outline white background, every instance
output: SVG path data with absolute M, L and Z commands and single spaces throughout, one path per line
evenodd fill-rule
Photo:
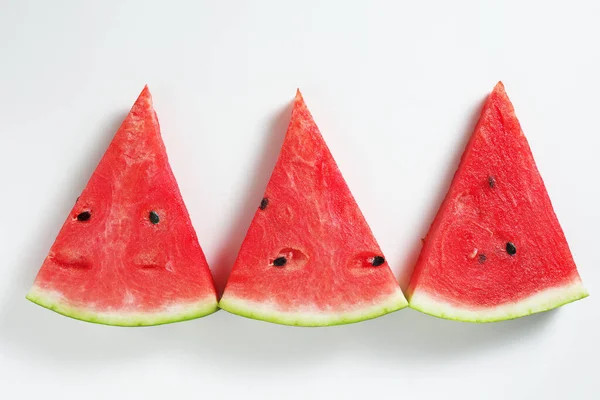
M 7 1 L 0 1 L 0 257 L 0 398 L 102 399 L 115 398 L 309 399 L 313 398 L 414 399 L 599 399 L 600 257 L 598 239 L 600 192 L 599 180 L 600 2 L 582 2 L 376 1 L 143 2 Z M 375 320 L 347 326 L 312 329 L 286 327 L 236 317 L 222 311 L 200 320 L 158 327 L 130 329 L 93 325 L 65 318 L 26 301 L 24 297 L 59 228 L 127 111 L 146 82 L 150 85 L 171 162 L 201 242 L 221 288 L 267 182 L 285 132 L 296 87 L 301 90 L 357 200 L 401 283 L 406 280 L 428 227 L 448 185 L 484 99 L 498 80 L 503 80 L 528 138 L 591 297 L 553 312 L 502 323 L 476 325 L 440 320 L 407 309 Z

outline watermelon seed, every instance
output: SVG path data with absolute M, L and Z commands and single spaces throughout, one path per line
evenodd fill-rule
M 385 263 L 385 258 L 381 256 L 376 256 L 374 257 L 373 258 L 371 264 L 375 267 L 381 266 L 381 265 Z
M 267 208 L 269 201 L 266 197 L 261 200 L 260 207 L 258 207 L 262 210 L 266 209 L 266 206 Z
M 508 254 L 512 256 L 512 255 L 516 254 L 516 248 L 514 244 L 510 242 L 507 242 L 506 246 L 506 250 Z
M 486 258 L 485 254 L 479 254 L 479 255 L 478 259 L 480 264 L 486 263 L 484 262 L 487 260 L 487 256 Z
M 490 188 L 494 188 L 496 184 L 495 178 L 493 176 L 489 176 L 488 179 L 488 183 L 490 187 Z
M 87 221 L 90 219 L 91 215 L 92 214 L 88 211 L 84 211 L 77 215 L 77 217 L 76 217 L 78 221 L 83 221 L 81 222 Z
M 273 260 L 272 264 L 275 266 L 280 267 L 285 266 L 287 262 L 287 261 L 286 257 L 281 256 Z
M 152 224 L 158 224 L 160 220 L 160 219 L 158 215 L 155 211 L 150 211 L 149 215 L 149 219 Z

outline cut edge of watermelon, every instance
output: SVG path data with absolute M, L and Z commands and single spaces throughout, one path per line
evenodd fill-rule
M 275 305 L 264 303 L 260 303 L 243 299 L 233 296 L 229 296 L 222 298 L 219 304 L 220 308 L 233 314 L 253 319 L 275 323 L 284 325 L 314 327 L 340 325 L 354 323 L 379 317 L 402 309 L 408 306 L 408 303 L 401 291 L 398 290 L 382 300 L 365 307 L 359 308 L 351 311 L 339 312 L 326 312 L 318 311 L 312 312 L 308 311 L 288 312 L 278 310 Z
M 199 318 L 214 313 L 219 309 L 216 300 L 214 296 L 209 296 L 204 299 L 199 301 L 175 304 L 163 310 L 154 312 L 130 312 L 108 311 L 98 311 L 81 307 L 74 306 L 65 301 L 62 295 L 55 291 L 45 290 L 34 285 L 25 297 L 36 304 L 71 318 L 88 322 L 107 325 L 128 327 L 137 326 L 146 326 L 159 325 L 189 320 Z
M 519 301 L 491 308 L 484 308 L 476 310 L 453 305 L 439 300 L 423 291 L 414 292 L 409 301 L 409 307 L 429 315 L 445 319 L 467 322 L 483 323 L 500 321 L 513 319 L 551 310 L 561 306 L 587 297 L 589 294 L 583 285 L 581 279 L 577 279 L 560 287 L 549 288 Z

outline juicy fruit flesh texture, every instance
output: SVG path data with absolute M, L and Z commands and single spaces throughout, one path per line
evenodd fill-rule
M 419 293 L 455 306 L 474 309 L 495 307 L 519 301 L 546 290 L 571 285 L 580 281 L 574 261 L 525 137 L 501 82 L 489 96 L 474 133 L 464 153 L 447 195 L 430 229 L 409 286 L 409 299 Z M 581 298 L 586 295 L 582 288 Z
M 59 300 L 63 307 L 99 312 L 160 312 L 182 303 L 194 303 L 212 297 L 216 309 L 216 295 L 212 278 L 169 164 L 149 92 L 146 87 L 120 128 L 87 185 L 70 213 L 54 243 L 36 279 L 34 290 L 39 292 L 58 293 L 63 297 Z M 155 224 L 150 216 L 151 210 L 159 216 L 159 222 Z M 77 218 L 83 213 L 89 213 L 89 218 Z
M 299 93 L 296 98 L 289 128 L 278 160 L 265 193 L 266 205 L 258 208 L 229 278 L 221 306 L 226 309 L 229 299 L 240 299 L 251 304 L 265 304 L 275 312 L 312 314 L 349 311 L 378 304 L 393 296 L 401 295 L 396 310 L 406 304 L 394 277 L 386 262 L 376 268 L 372 264 L 373 257 L 382 256 L 381 251 Z M 276 267 L 281 258 L 285 257 L 285 265 Z

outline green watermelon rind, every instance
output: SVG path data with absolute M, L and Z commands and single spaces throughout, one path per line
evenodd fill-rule
M 456 306 L 442 300 L 437 299 L 432 295 L 427 294 L 424 290 L 416 290 L 409 298 L 409 307 L 426 314 L 439 318 L 464 322 L 481 323 L 496 322 L 514 319 L 554 309 L 564 305 L 587 297 L 589 294 L 582 284 L 581 280 L 577 280 L 559 287 L 547 289 L 519 301 L 495 307 L 481 309 L 477 310 Z
M 91 310 L 71 305 L 64 301 L 61 295 L 57 292 L 47 291 L 34 286 L 25 297 L 36 304 L 68 317 L 79 320 L 94 323 L 106 325 L 127 327 L 150 326 L 166 324 L 195 319 L 206 316 L 219 310 L 215 296 L 211 296 L 196 302 L 189 302 L 171 305 L 169 308 L 159 311 L 153 312 L 122 312 L 116 311 L 108 312 Z
M 401 291 L 399 290 L 380 301 L 376 301 L 366 307 L 361 307 L 351 311 L 333 312 L 311 311 L 285 312 L 277 310 L 274 306 L 238 298 L 232 295 L 222 298 L 219 304 L 220 308 L 233 314 L 252 319 L 264 321 L 284 325 L 310 327 L 319 327 L 350 324 L 376 318 L 402 309 L 408 306 L 408 303 Z

